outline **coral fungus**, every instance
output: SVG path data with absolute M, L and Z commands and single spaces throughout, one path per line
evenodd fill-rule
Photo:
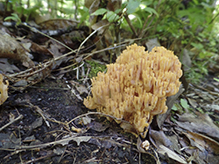
M 107 73 L 98 72 L 98 76 L 92 79 L 92 96 L 88 96 L 84 101 L 85 106 L 90 109 L 97 109 L 97 111 L 128 121 L 139 133 L 144 132 L 151 122 L 154 115 L 165 113 L 167 109 L 166 102 L 166 98 L 177 93 L 179 89 L 180 83 L 179 79 L 182 75 L 181 64 L 177 56 L 175 56 L 173 52 L 168 50 L 163 47 L 155 47 L 149 54 L 144 47 L 134 44 L 127 47 L 117 59 L 115 63 L 107 65 Z
M 3 80 L 3 76 L 4 75 L 0 74 L 0 94 L 1 92 L 0 97 L 0 105 L 4 103 L 8 97 L 8 87 L 9 83 L 6 79 L 6 84 L 4 84 Z

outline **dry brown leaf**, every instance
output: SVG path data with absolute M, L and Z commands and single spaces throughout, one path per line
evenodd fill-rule
M 177 124 L 182 128 L 187 130 L 191 132 L 197 132 L 205 135 L 211 137 L 211 138 L 217 140 L 215 141 L 219 141 L 219 128 L 215 125 L 210 117 L 206 114 L 199 114 L 199 116 L 195 116 L 194 114 L 186 113 L 182 115 L 179 115 L 179 118 L 177 122 L 176 120 L 176 124 Z
M 181 157 L 173 151 L 166 147 L 162 145 L 160 145 L 158 151 L 157 149 L 158 153 L 159 153 L 163 155 L 167 154 L 169 158 L 173 159 L 174 160 L 183 164 L 188 164 L 186 160 L 182 157 Z
M 80 137 L 75 137 L 71 139 L 74 140 L 76 142 L 77 142 L 78 147 L 79 146 L 81 142 L 88 142 L 91 138 L 91 136 L 78 136 Z
M 21 141 L 23 142 L 31 142 L 36 140 L 35 136 L 33 135 L 27 137 L 23 140 Z
M 8 134 L 10 133 L 0 133 L 0 139 L 1 137 L 0 142 L 1 148 L 7 149 L 12 148 L 14 148 L 20 145 L 21 141 L 21 138 L 16 138 L 16 137 L 13 132 L 12 133 Z
M 219 155 L 219 143 L 216 141 L 204 135 L 197 133 L 192 132 L 183 133 L 186 135 L 186 136 L 194 141 L 196 142 L 194 143 L 200 144 L 198 145 L 202 147 L 202 148 L 207 150 L 209 154 L 210 153 L 213 153 Z
M 122 1 L 123 0 L 108 0 L 107 3 L 107 7 L 106 8 L 111 11 L 116 11 L 117 9 L 121 9 Z
M 16 39 L 11 37 L 7 34 L 0 32 L 0 58 L 9 58 L 14 60 L 21 61 L 24 66 L 29 67 L 34 67 L 34 63 L 33 62 L 28 55 L 28 53 L 25 49 Z
M 107 27 L 108 27 L 109 23 L 105 18 L 104 20 L 102 20 L 92 25 L 91 28 L 94 30 L 99 30 L 98 33 L 98 34 L 102 34 Z
M 174 103 L 179 96 L 183 93 L 185 89 L 184 90 L 183 85 L 180 85 L 179 91 L 174 95 L 171 96 L 167 98 L 167 102 L 166 102 L 168 109 L 166 113 L 157 115 L 156 120 L 155 120 L 157 125 L 159 128 L 160 130 L 162 127 L 164 122 L 168 116 L 169 116 Z
M 42 126 L 43 122 L 43 118 L 41 117 L 39 118 L 37 118 L 30 126 L 31 129 L 35 129 L 41 126 Z
M 165 132 L 161 131 L 151 130 L 153 129 L 149 130 L 149 134 L 150 136 L 154 141 L 155 142 L 157 147 L 160 145 L 165 145 L 163 146 L 169 147 L 173 144 L 172 143 L 167 137 L 164 133 Z
M 53 151 L 55 154 L 60 155 L 64 153 L 66 149 L 66 147 L 55 147 L 57 148 L 53 149 Z
M 184 67 L 183 67 L 185 71 L 189 71 L 192 65 L 191 57 L 190 52 L 186 49 L 184 49 L 183 52 L 182 59 L 182 63 Z
M 147 48 L 149 52 L 155 47 L 160 47 L 161 46 L 157 38 L 151 38 L 153 39 L 149 39 L 146 43 Z
M 1 58 L 0 61 L 0 70 L 6 74 L 8 73 L 12 73 L 19 72 L 20 71 L 18 67 L 17 67 L 13 64 L 8 62 L 9 59 L 3 58 Z
M 110 125 L 104 125 L 101 123 L 93 121 L 89 126 L 90 128 L 98 132 L 102 132 L 106 130 L 109 126 Z
M 49 58 L 53 57 L 53 55 L 45 46 L 39 45 L 31 41 L 30 40 L 31 44 L 30 50 L 33 52 L 40 54 L 48 55 L 47 58 L 48 58 L 51 57 Z
M 80 94 L 81 95 L 84 93 L 88 94 L 88 89 L 83 85 L 78 84 L 80 85 L 75 85 L 75 86 L 77 90 Z
M 49 30 L 65 29 L 69 28 L 70 27 L 76 27 L 78 23 L 79 22 L 71 20 L 63 19 L 51 19 L 40 23 L 39 25 L 40 25 L 42 29 Z

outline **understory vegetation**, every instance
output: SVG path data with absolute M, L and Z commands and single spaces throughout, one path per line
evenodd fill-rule
M 6 10 L 5 14 L 11 13 L 11 16 L 5 15 L 7 16 L 5 20 L 15 20 L 17 23 L 26 21 L 27 22 L 32 20 L 39 22 L 44 19 L 53 19 L 57 18 L 62 19 L 72 19 L 78 22 L 78 26 L 88 25 L 93 30 L 99 31 L 99 34 L 109 34 L 107 40 L 109 41 L 106 46 L 111 46 L 122 42 L 129 39 L 137 39 L 138 44 L 144 44 L 148 39 L 157 38 L 160 44 L 173 51 L 183 60 L 183 53 L 188 53 L 189 58 L 183 63 L 185 68 L 189 73 L 185 74 L 188 80 L 194 83 L 200 81 L 198 80 L 209 73 L 208 69 L 209 65 L 214 65 L 216 54 L 219 50 L 218 42 L 219 38 L 218 33 L 218 22 L 219 8 L 215 0 L 160 0 L 128 0 L 106 1 L 98 0 L 90 1 L 86 0 L 84 1 L 76 0 L 72 1 L 64 0 L 57 0 L 53 1 L 49 0 L 19 0 L 21 1 L 13 0 L 9 1 L 1 1 L 2 7 Z M 97 29 L 104 25 L 104 30 Z

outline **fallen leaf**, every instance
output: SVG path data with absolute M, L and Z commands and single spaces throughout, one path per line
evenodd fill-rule
M 156 145 L 158 148 L 161 145 L 165 146 L 178 153 L 179 154 L 181 153 L 179 145 L 178 139 L 176 135 L 171 135 L 169 136 L 165 135 L 165 134 L 162 130 L 158 131 L 150 129 L 149 133 L 149 137 L 152 142 L 157 144 Z
M 159 43 L 157 38 L 151 38 L 153 39 L 149 39 L 146 43 L 146 45 L 149 53 L 154 47 L 158 47 L 161 46 L 160 43 Z
M 153 130 L 151 129 L 149 132 L 150 137 L 153 139 L 157 146 L 162 145 L 166 146 L 167 147 L 171 146 L 172 144 L 172 143 L 167 137 L 164 133 L 163 131 L 159 131 Z
M 98 30 L 98 34 L 102 34 L 107 27 L 108 27 L 109 23 L 105 18 L 104 20 L 102 20 L 92 25 L 91 28 L 94 30 Z
M 181 157 L 173 151 L 166 147 L 162 145 L 161 144 L 157 150 L 158 152 L 159 153 L 163 155 L 167 154 L 169 158 L 173 159 L 174 160 L 183 164 L 188 164 L 186 160 L 182 157 Z
M 182 99 L 180 99 L 181 106 L 185 109 L 188 109 L 190 107 L 187 101 L 188 100 Z
M 94 130 L 98 132 L 102 132 L 106 130 L 109 126 L 110 125 L 104 125 L 101 123 L 93 121 L 90 125 L 89 123 L 89 127 Z
M 41 126 L 42 126 L 43 122 L 43 118 L 41 117 L 39 118 L 37 118 L 30 126 L 31 129 L 35 129 Z
M 35 136 L 33 135 L 30 136 L 25 138 L 22 142 L 31 142 L 36 140 Z
M 66 148 L 67 147 L 55 147 L 57 148 L 53 149 L 53 152 L 58 155 L 60 155 L 64 153 Z
M 14 60 L 20 61 L 26 67 L 34 67 L 34 63 L 30 58 L 28 55 L 29 54 L 25 49 L 16 39 L 11 37 L 7 34 L 0 32 L 0 48 L 1 46 L 0 53 L 0 58 L 10 58 Z
M 193 115 L 195 114 L 186 113 L 182 115 L 178 115 L 178 121 L 176 121 L 176 125 L 177 124 L 182 128 L 187 130 L 191 132 L 197 132 L 205 135 L 210 137 L 219 142 L 219 128 L 215 125 L 210 117 L 206 114 L 200 114 L 197 116 Z
M 14 148 L 20 146 L 21 140 L 21 138 L 17 138 L 13 133 L 10 134 L 6 133 L 8 134 L 2 133 L 0 133 L 0 147 L 5 149 Z
M 213 153 L 219 155 L 219 143 L 216 141 L 204 135 L 198 133 L 190 132 L 186 132 L 188 133 L 184 133 L 187 137 L 192 139 L 193 140 L 202 147 L 208 151 L 208 153 Z
M 46 30 L 52 30 L 63 29 L 67 29 L 71 27 L 76 27 L 78 24 L 78 22 L 73 20 L 63 19 L 50 19 L 48 20 L 47 20 L 43 22 L 42 22 L 39 24 L 41 28 L 41 29 Z
M 87 142 L 92 138 L 89 136 L 82 136 L 78 137 L 75 137 L 71 139 L 74 140 L 76 142 L 77 142 L 78 147 L 79 146 L 81 142 Z
M 20 71 L 18 67 L 17 67 L 13 64 L 8 62 L 8 59 L 6 58 L 1 58 L 0 61 L 0 69 L 3 73 L 7 74 L 8 73 L 12 73 L 19 72 Z
M 182 63 L 184 67 L 183 67 L 185 71 L 189 71 L 192 65 L 191 56 L 191 52 L 190 52 L 186 49 L 183 50 L 182 59 Z

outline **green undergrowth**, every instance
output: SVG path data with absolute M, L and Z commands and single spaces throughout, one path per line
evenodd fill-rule
M 15 0 L 2 2 L 7 10 L 10 10 L 12 16 L 8 16 L 6 20 L 12 19 L 18 23 L 21 18 L 25 17 L 26 22 L 36 17 L 35 15 L 43 16 L 46 14 L 50 14 L 50 19 L 55 18 L 70 18 L 78 21 L 78 25 L 86 25 L 91 27 L 96 23 L 96 28 L 92 30 L 100 28 L 97 24 L 103 21 L 101 25 L 105 26 L 105 30 L 111 34 L 110 40 L 112 40 L 111 44 L 118 43 L 122 40 L 141 38 L 141 40 L 137 43 L 140 45 L 151 38 L 157 38 L 161 45 L 179 54 L 185 49 L 194 53 L 190 57 L 192 61 L 192 65 L 189 71 L 184 74 L 190 83 L 198 83 L 202 78 L 208 74 L 208 65 L 213 63 L 212 56 L 218 53 L 219 49 L 219 38 L 218 34 L 219 28 L 219 5 L 215 5 L 214 0 L 192 0 L 188 1 L 170 0 L 132 0 L 116 1 L 112 0 L 104 1 L 92 1 L 93 4 L 83 0 L 67 1 L 57 1 L 59 0 L 49 1 L 44 0 L 40 1 L 32 1 L 20 0 L 19 2 Z M 91 66 L 91 70 L 89 77 L 96 76 L 99 71 L 103 71 L 107 68 L 105 66 L 93 61 L 87 61 Z M 121 31 L 128 31 L 131 35 L 126 35 L 120 38 Z M 93 19 L 89 19 L 91 15 Z
M 99 72 L 103 72 L 106 71 L 106 66 L 107 65 L 101 64 L 98 62 L 92 60 L 88 60 L 85 62 L 89 65 L 87 66 L 90 67 L 90 71 L 88 75 L 89 79 L 90 78 L 97 76 L 98 71 Z M 87 71 L 88 69 L 89 68 L 84 69 Z

